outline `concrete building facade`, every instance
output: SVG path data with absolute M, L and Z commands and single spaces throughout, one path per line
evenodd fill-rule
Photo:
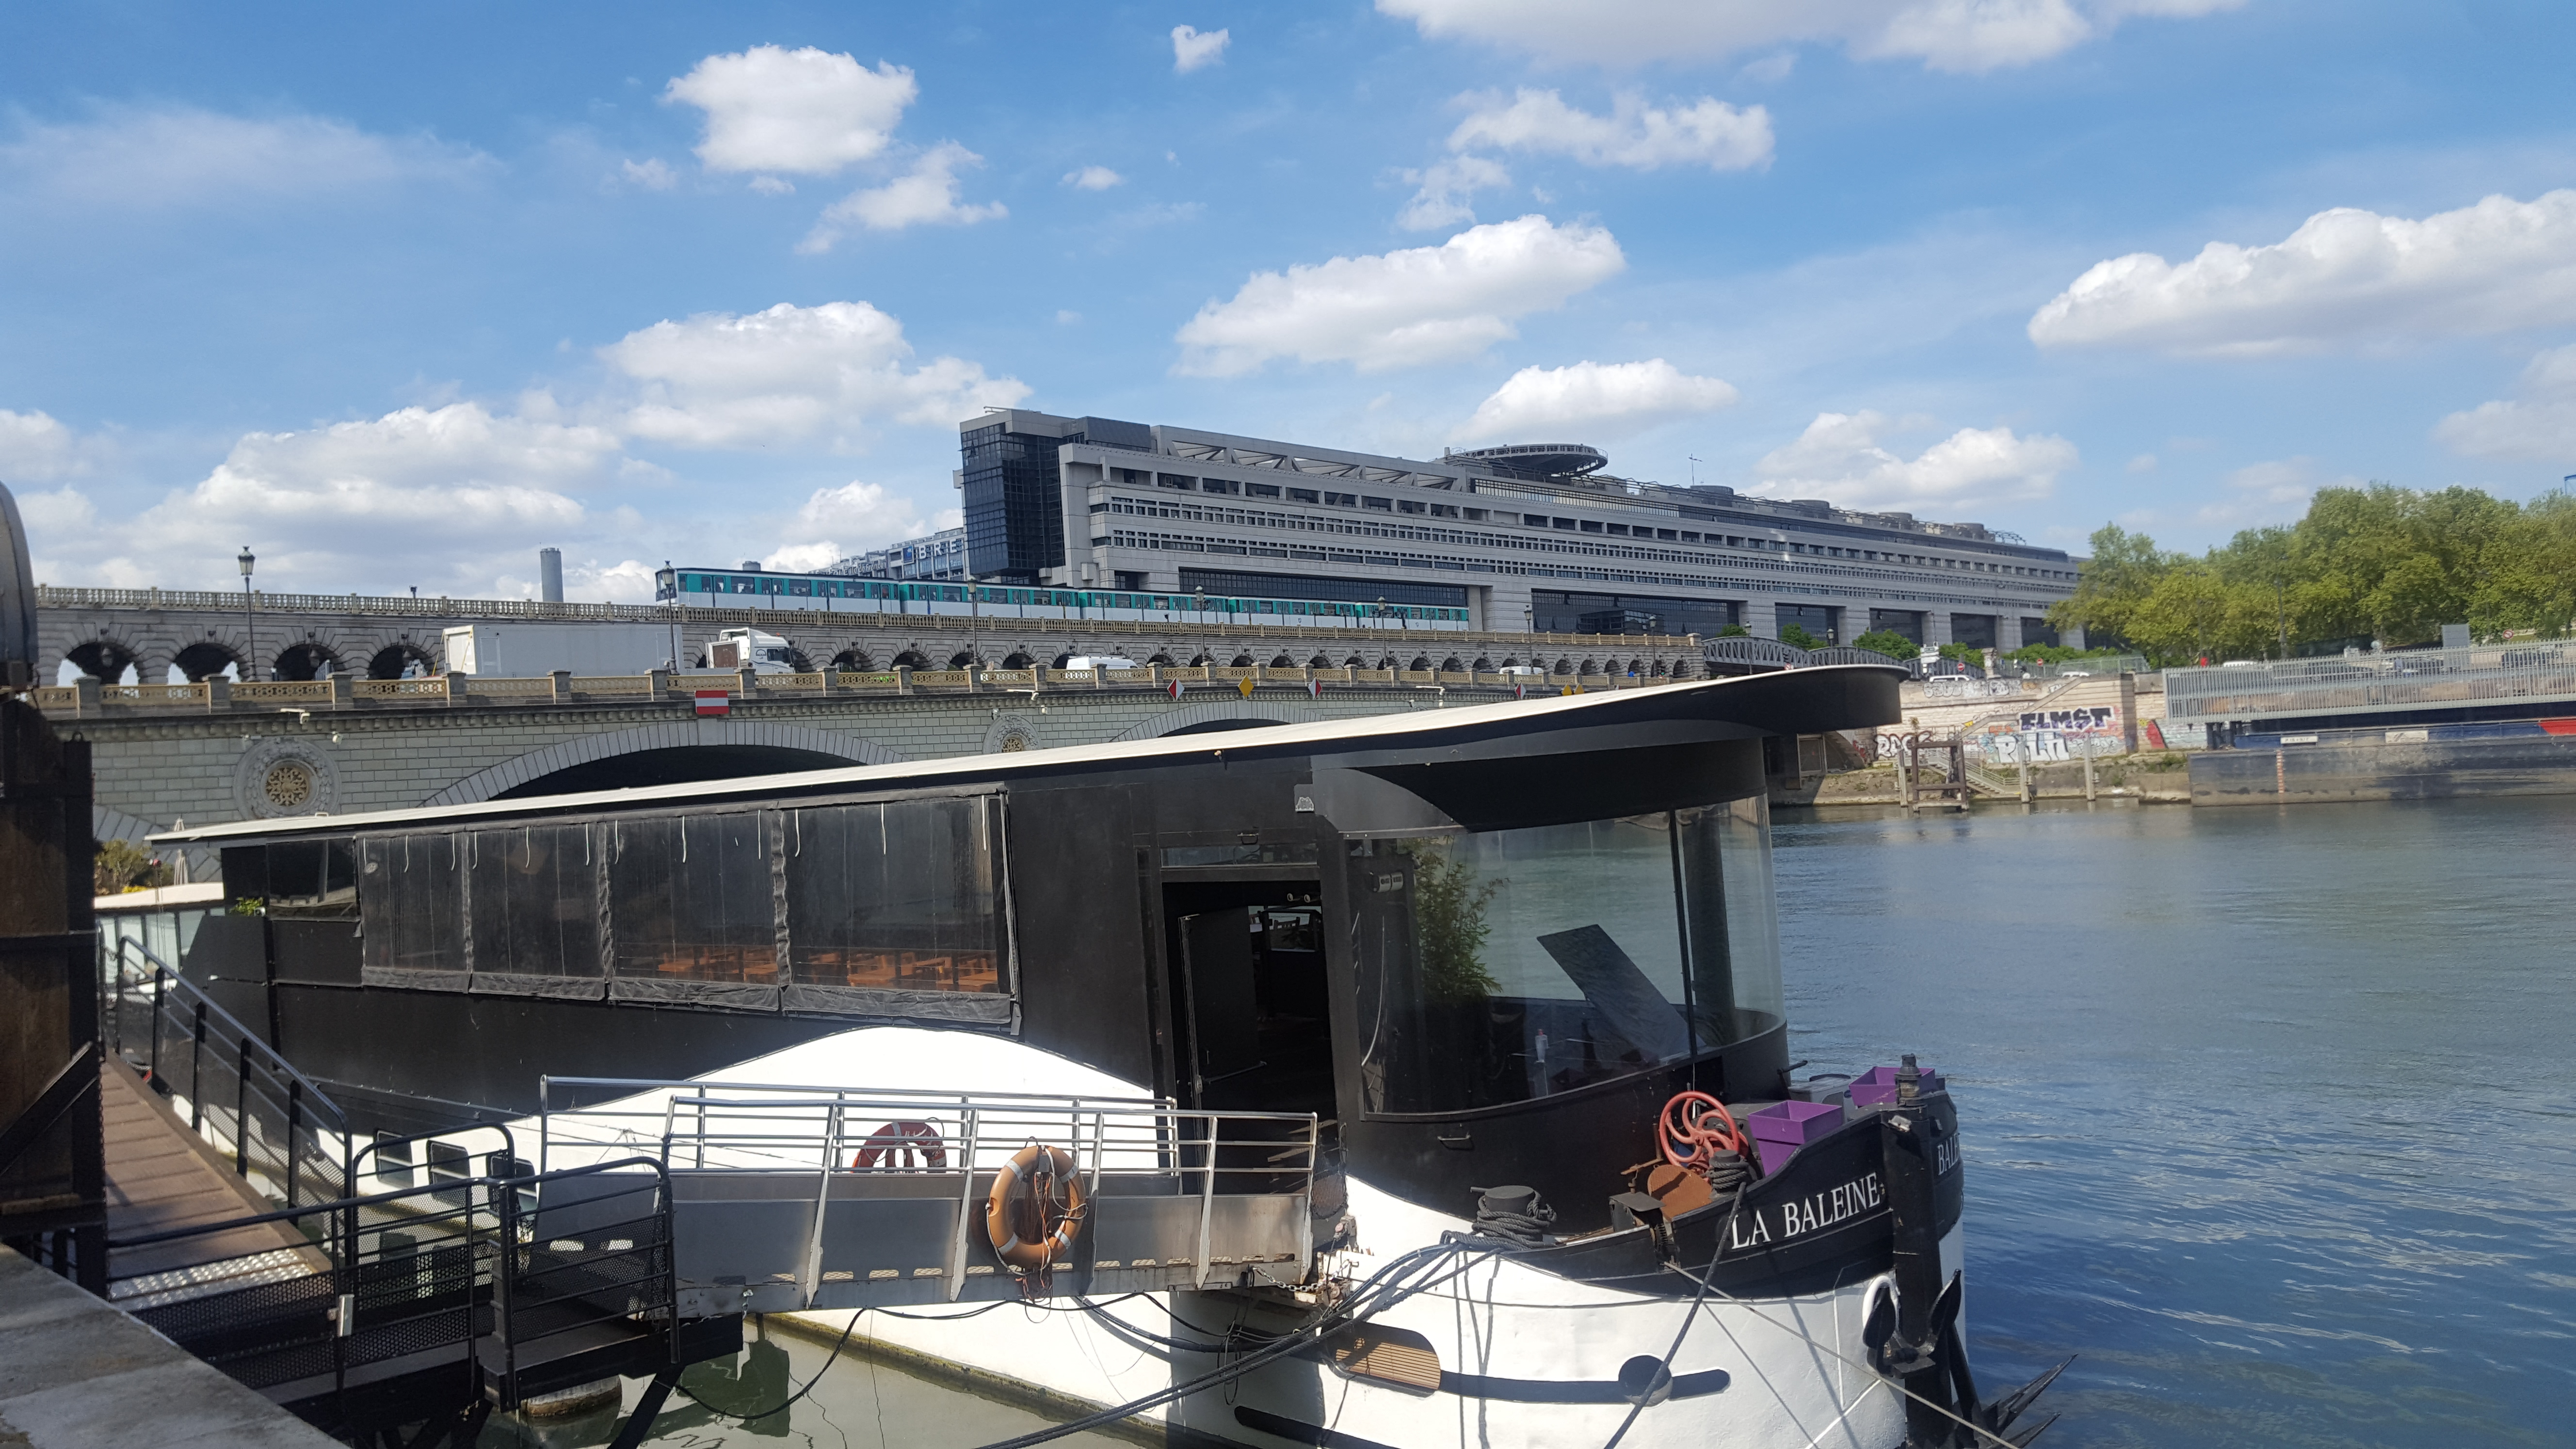
M 1716 635 L 1732 624 L 1771 639 L 1792 625 L 1831 645 L 1887 628 L 1926 646 L 1956 642 L 2006 650 L 2057 639 L 2044 617 L 2076 584 L 2075 560 L 1973 523 L 1939 523 L 1839 508 L 1825 501 L 1760 499 L 1717 484 L 1677 487 L 1607 475 L 1604 456 L 1581 445 L 1535 445 L 1457 453 L 1426 461 L 1174 427 L 996 409 L 960 425 L 967 568 L 976 579 L 1052 586 L 1467 607 L 1475 630 Z

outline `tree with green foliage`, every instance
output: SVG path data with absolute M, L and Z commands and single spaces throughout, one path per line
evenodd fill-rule
M 2445 623 L 2465 622 L 2489 637 L 2506 629 L 2566 630 L 2576 617 L 2576 497 L 2557 491 L 2521 505 L 2463 487 L 2422 491 L 2377 484 L 2321 489 L 2295 525 L 2247 530 L 2199 558 L 2159 550 L 2151 538 L 2111 525 L 2095 533 L 2074 594 L 2050 611 L 2058 628 L 2084 627 L 2097 644 L 2127 644 L 2160 664 L 2286 654 L 2303 645 L 2326 647 L 2345 641 L 2376 641 L 2392 646 L 2430 642 Z
M 1790 623 L 1779 628 L 1779 641 L 1802 649 L 1813 650 L 1826 647 L 1825 642 L 1815 637 L 1798 624 Z
M 1747 638 L 1754 637 L 1751 630 L 1746 626 L 1740 623 L 1730 623 L 1717 631 L 1716 637 L 1742 637 Z
M 1900 661 L 1910 662 L 1919 656 L 1921 646 L 1892 629 L 1878 629 L 1863 634 L 1853 641 L 1855 647 L 1879 653 Z
M 157 888 L 171 883 L 173 871 L 140 847 L 129 841 L 115 840 L 102 843 L 94 854 L 93 877 L 93 895 L 112 895 L 134 890 Z

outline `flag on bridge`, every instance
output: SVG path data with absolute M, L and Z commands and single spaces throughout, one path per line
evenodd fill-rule
M 1177 680 L 1167 682 L 1166 688 L 1169 695 L 1172 699 L 1177 700 L 1183 696 L 1185 688 L 1184 682 Z
M 1309 678 L 1307 685 L 1311 698 L 1320 700 L 1320 681 Z
M 1254 696 L 1255 686 L 1253 680 L 1247 677 L 1238 681 L 1238 693 L 1247 700 Z
M 695 693 L 695 711 L 698 716 L 724 716 L 729 714 L 730 694 L 721 690 L 702 690 Z

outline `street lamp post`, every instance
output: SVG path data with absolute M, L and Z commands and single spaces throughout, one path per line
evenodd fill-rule
M 237 558 L 244 591 L 246 634 L 246 656 L 243 669 L 244 683 L 256 678 L 257 652 L 252 587 L 252 578 L 256 559 L 246 543 Z

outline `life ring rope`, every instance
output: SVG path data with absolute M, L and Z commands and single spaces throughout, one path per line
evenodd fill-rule
M 1030 1142 L 998 1170 L 985 1207 L 985 1233 L 996 1256 L 1016 1273 L 1045 1275 L 1057 1261 L 1069 1256 L 1087 1221 L 1088 1201 L 1074 1156 L 1064 1148 Z

